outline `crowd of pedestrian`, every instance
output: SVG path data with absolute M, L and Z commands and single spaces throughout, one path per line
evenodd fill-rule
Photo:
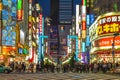
M 94 63 L 88 64 L 80 63 L 76 63 L 72 66 L 69 64 L 60 65 L 60 64 L 55 65 L 51 63 L 47 64 L 44 64 L 44 65 L 40 63 L 34 64 L 36 63 L 32 63 L 18 62 L 10 62 L 9 66 L 11 67 L 13 72 L 21 73 L 25 73 L 25 72 L 29 73 L 40 72 L 49 72 L 47 73 L 52 72 L 52 73 L 57 72 L 59 73 L 60 72 L 66 73 L 67 72 L 72 72 L 83 73 L 87 73 L 91 72 L 94 73 L 101 72 L 106 73 L 107 71 L 111 71 L 114 67 L 118 67 L 120 65 L 117 63 L 113 64 L 110 62 L 106 63 L 100 62 L 102 63 Z
M 118 67 L 120 65 L 118 63 L 112 64 L 111 62 L 105 63 L 104 62 L 98 63 L 94 62 L 96 63 L 86 64 L 81 63 L 79 64 L 80 63 L 75 64 L 75 72 L 80 72 L 81 73 L 86 72 L 87 73 L 91 72 L 95 73 L 100 72 L 106 73 L 108 71 L 112 71 L 114 67 Z
M 32 72 L 33 74 L 34 70 L 34 64 L 32 63 L 28 64 L 24 62 L 10 62 L 9 65 L 12 69 L 12 72 L 22 73 L 27 72 Z

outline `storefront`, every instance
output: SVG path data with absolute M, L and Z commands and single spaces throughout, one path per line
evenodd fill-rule
M 90 26 L 89 31 L 90 36 L 91 48 L 90 52 L 91 56 L 91 62 L 97 61 L 98 62 L 102 62 L 100 61 L 107 62 L 113 62 L 113 57 L 115 58 L 115 62 L 120 62 L 120 37 L 119 33 L 120 35 L 120 14 L 119 12 L 115 13 L 116 12 L 110 12 L 112 13 L 107 13 L 98 17 L 94 23 Z M 118 35 L 113 35 L 116 33 L 118 33 Z
M 8 46 L 2 46 L 2 52 L 1 57 L 3 57 L 2 60 L 3 58 L 3 63 L 6 65 L 8 65 L 11 60 L 17 56 L 16 49 L 16 47 Z

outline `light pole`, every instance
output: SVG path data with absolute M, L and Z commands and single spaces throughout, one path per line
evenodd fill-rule
M 113 34 L 114 37 L 113 37 L 112 50 L 113 63 L 113 68 L 115 68 L 115 55 L 114 51 L 115 41 L 115 37 L 118 36 L 120 34 L 117 32 Z

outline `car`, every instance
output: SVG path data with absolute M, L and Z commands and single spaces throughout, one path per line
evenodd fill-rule
M 120 73 L 120 66 L 116 68 L 115 67 L 114 73 Z
M 0 66 L 0 73 L 8 73 L 12 72 L 12 68 L 1 65 Z

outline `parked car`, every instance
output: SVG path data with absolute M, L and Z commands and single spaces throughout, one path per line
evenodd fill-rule
M 114 73 L 120 73 L 120 66 L 116 68 L 115 67 Z
M 0 73 L 8 73 L 12 72 L 12 69 L 9 67 L 5 67 L 7 66 L 0 65 Z

